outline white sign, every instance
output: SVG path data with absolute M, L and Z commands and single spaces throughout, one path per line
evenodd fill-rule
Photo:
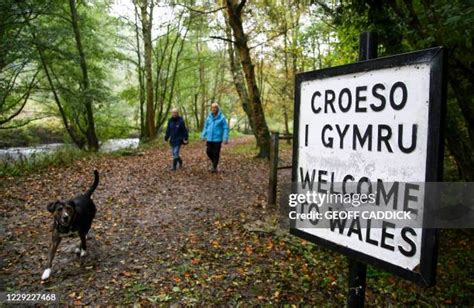
M 422 219 L 425 193 L 423 183 L 427 181 L 427 165 L 429 149 L 431 109 L 433 64 L 429 61 L 412 63 L 368 69 L 358 72 L 352 67 L 347 74 L 341 68 L 332 73 L 318 72 L 303 73 L 297 80 L 297 94 L 295 100 L 295 122 L 297 134 L 297 146 L 294 159 L 293 182 L 299 182 L 300 189 L 309 184 L 317 186 L 319 192 L 329 192 L 333 183 L 371 186 L 372 190 L 396 186 L 397 200 L 392 199 L 388 210 L 405 210 L 417 215 L 418 221 Z M 344 229 L 309 227 L 297 221 L 294 228 L 305 234 L 327 241 L 412 272 L 421 263 L 422 251 L 423 229 L 404 225 L 398 220 L 388 223 L 382 228 L 371 228 L 363 225 L 355 232 L 350 230 L 351 222 L 350 216 Z

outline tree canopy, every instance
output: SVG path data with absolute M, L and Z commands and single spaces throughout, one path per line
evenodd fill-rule
M 178 108 L 192 130 L 201 130 L 211 102 L 218 102 L 229 121 L 232 130 L 255 134 L 260 157 L 268 157 L 270 131 L 292 132 L 294 78 L 296 73 L 355 62 L 357 58 L 359 33 L 373 30 L 379 37 L 379 54 L 383 56 L 443 45 L 448 51 L 448 104 L 445 136 L 449 156 L 455 161 L 460 178 L 473 181 L 474 159 L 472 153 L 474 146 L 473 62 L 472 46 L 474 10 L 469 1 L 427 0 L 392 1 L 297 1 L 293 0 L 271 1 L 220 0 L 215 3 L 207 1 L 141 0 L 114 2 L 104 0 L 90 1 L 69 0 L 20 1 L 6 0 L 0 4 L 0 129 L 13 129 L 34 122 L 51 121 L 62 127 L 67 134 L 67 139 L 81 148 L 94 151 L 98 149 L 100 140 L 136 134 L 144 141 L 154 140 L 161 132 L 172 107 Z

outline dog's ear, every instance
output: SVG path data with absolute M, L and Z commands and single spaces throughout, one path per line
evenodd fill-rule
M 58 201 L 54 201 L 56 202 L 52 202 L 47 205 L 47 209 L 50 213 L 54 213 L 56 206 L 58 203 Z

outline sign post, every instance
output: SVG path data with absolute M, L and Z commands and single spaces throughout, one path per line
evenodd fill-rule
M 437 193 L 428 183 L 442 180 L 444 110 L 445 106 L 445 51 L 440 47 L 387 57 L 377 58 L 376 34 L 368 32 L 360 36 L 359 62 L 351 64 L 297 74 L 295 85 L 294 130 L 292 182 L 293 186 L 289 201 L 290 233 L 314 243 L 328 247 L 349 257 L 349 289 L 347 303 L 349 307 L 364 307 L 366 275 L 366 263 L 427 286 L 435 285 L 438 240 L 436 230 L 424 227 L 424 223 L 438 207 Z M 371 201 L 358 202 L 366 190 Z
M 366 274 L 367 268 L 366 264 L 360 262 L 349 257 L 349 286 L 347 302 L 348 307 L 353 308 L 364 307 L 365 300 L 366 278 Z M 364 32 L 360 34 L 359 51 L 359 61 L 369 60 L 377 57 L 377 46 L 378 48 L 376 32 Z

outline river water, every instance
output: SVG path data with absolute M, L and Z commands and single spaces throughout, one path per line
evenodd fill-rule
M 30 147 L 17 147 L 2 149 L 0 149 L 0 161 L 14 161 L 20 159 L 27 159 L 33 156 L 40 154 L 45 154 L 52 153 L 62 148 L 67 147 L 72 147 L 73 145 L 66 144 L 60 143 L 55 143 L 51 144 L 46 144 Z M 138 147 L 139 143 L 139 138 L 127 138 L 125 139 L 110 139 L 105 141 L 101 143 L 100 152 L 104 152 L 107 153 L 119 150 L 126 149 L 134 149 Z

